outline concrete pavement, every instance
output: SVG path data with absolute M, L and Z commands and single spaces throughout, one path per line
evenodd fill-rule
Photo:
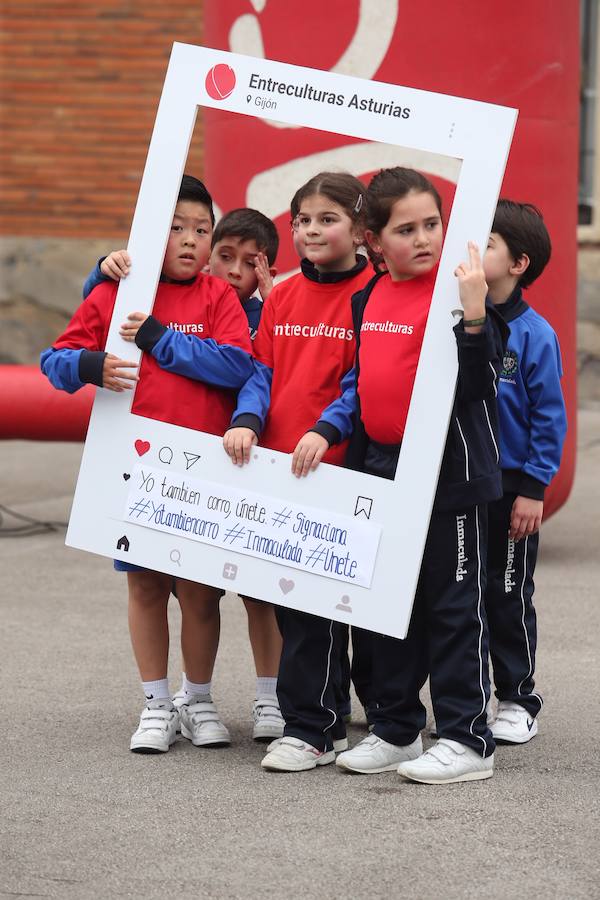
M 2 689 L 0 897 L 161 898 L 188 895 L 201 898 L 360 897 L 529 898 L 590 898 L 600 896 L 598 862 L 600 667 L 598 660 L 600 557 L 600 408 L 580 411 L 578 473 L 571 500 L 543 529 L 536 596 L 539 619 L 538 686 L 546 699 L 538 736 L 527 746 L 498 748 L 493 780 L 434 788 L 404 783 L 393 773 L 367 777 L 343 775 L 333 766 L 298 774 L 268 774 L 259 767 L 264 748 L 251 740 L 250 712 L 253 698 L 253 672 L 242 603 L 230 595 L 222 603 L 223 630 L 213 692 L 234 739 L 230 749 L 200 750 L 182 740 L 165 757 L 131 755 L 127 745 L 141 708 L 141 695 L 129 646 L 124 585 L 107 560 L 65 548 L 63 532 L 0 539 L 2 582 Z M 0 443 L 0 503 L 37 519 L 66 520 L 81 450 L 79 445 Z M 178 652 L 173 647 L 171 673 L 173 688 L 179 683 Z M 349 731 L 352 744 L 366 733 L 359 720 Z M 0 538 L 15 521 L 6 517 L 0 524 Z M 179 615 L 174 602 L 170 614 L 175 634 Z

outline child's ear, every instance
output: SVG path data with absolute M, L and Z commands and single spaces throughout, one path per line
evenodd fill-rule
M 530 259 L 528 255 L 524 253 L 514 262 L 509 271 L 511 275 L 521 277 L 530 265 Z
M 364 228 L 362 227 L 358 227 L 355 223 L 352 228 L 352 235 L 354 246 L 358 247 L 365 243 Z
M 367 229 L 364 233 L 364 236 L 370 247 L 377 253 L 381 253 L 381 247 L 378 236 L 372 231 Z
M 269 272 L 272 278 L 273 277 L 274 278 L 277 274 L 278 271 L 276 267 L 272 266 L 270 267 L 269 268 Z

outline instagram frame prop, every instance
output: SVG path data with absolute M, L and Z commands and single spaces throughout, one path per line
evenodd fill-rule
M 415 383 L 400 460 L 394 482 L 324 464 L 301 481 L 291 476 L 289 456 L 257 446 L 247 467 L 233 467 L 216 436 L 131 415 L 131 394 L 97 390 L 67 535 L 67 545 L 400 637 L 406 635 L 452 405 L 457 371 L 456 349 L 452 326 L 460 306 L 454 268 L 465 256 L 469 238 L 485 247 L 516 119 L 512 109 L 182 44 L 174 44 L 149 150 L 128 245 L 135 264 L 129 277 L 120 285 L 106 349 L 122 358 L 139 359 L 139 351 L 119 338 L 118 326 L 132 310 L 151 311 L 180 182 L 199 106 L 206 106 L 404 147 L 461 160 L 460 172 Z M 224 148 L 234 166 L 239 147 Z

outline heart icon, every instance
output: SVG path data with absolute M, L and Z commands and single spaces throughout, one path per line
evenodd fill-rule
M 137 452 L 140 457 L 149 451 L 151 446 L 149 441 L 136 440 L 134 445 Z
M 126 482 L 127 481 L 130 479 L 131 475 L 128 473 L 123 473 L 123 478 Z
M 293 580 L 289 580 L 284 578 L 280 578 L 279 585 L 283 593 L 286 594 L 293 590 L 295 584 Z
M 235 86 L 236 81 L 236 77 L 232 68 L 226 64 L 217 64 L 208 72 L 205 82 L 205 88 L 210 97 L 215 100 L 222 100 L 227 98 L 232 92 Z

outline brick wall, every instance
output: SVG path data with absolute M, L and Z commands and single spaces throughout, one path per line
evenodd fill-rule
M 0 76 L 3 86 L 0 108 L 0 235 L 16 236 L 87 237 L 128 234 L 172 42 L 202 43 L 202 0 L 172 6 L 164 0 L 98 0 L 94 3 L 50 0 L 4 0 L 0 36 Z M 202 134 L 198 120 L 187 169 L 202 178 Z

